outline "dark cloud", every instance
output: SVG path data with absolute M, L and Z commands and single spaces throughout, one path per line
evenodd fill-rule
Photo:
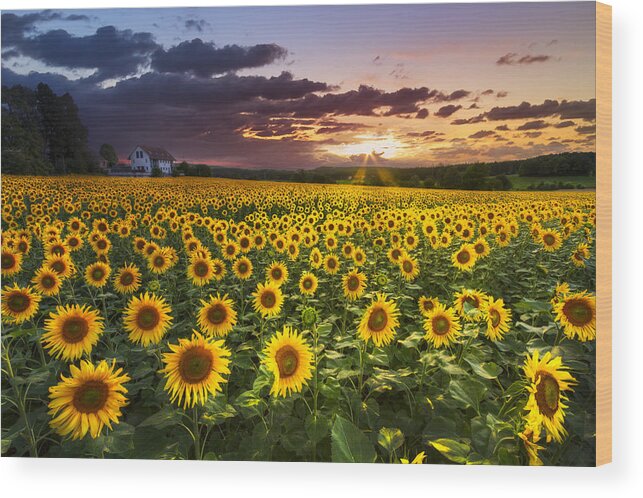
M 575 122 L 570 120 L 565 120 L 567 121 L 562 121 L 554 125 L 555 128 L 564 128 L 574 126 L 577 124 Z
M 415 119 L 424 119 L 429 116 L 429 111 L 425 108 L 421 108 L 417 113 L 415 117 L 417 118 Z
M 18 45 L 24 38 L 26 33 L 32 32 L 36 23 L 57 20 L 63 20 L 74 21 L 89 20 L 89 16 L 75 14 L 65 15 L 49 10 L 26 14 L 22 16 L 10 13 L 4 13 L 1 17 L 2 35 L 1 39 L 3 47 L 14 46 Z
M 477 109 L 481 108 L 477 105 L 478 104 L 474 102 L 474 104 L 473 102 L 470 106 L 469 105 L 467 109 Z
M 135 73 L 140 65 L 146 62 L 151 52 L 158 48 L 151 33 L 135 33 L 130 30 L 119 30 L 112 26 L 106 26 L 98 29 L 95 34 L 86 36 L 76 37 L 61 29 L 54 30 L 28 38 L 23 37 L 12 44 L 14 50 L 21 54 L 43 62 L 48 65 L 71 68 L 97 69 L 94 79 L 101 80 L 113 77 L 124 76 Z
M 462 109 L 462 105 L 455 105 L 451 104 L 441 107 L 436 113 L 435 111 L 434 115 L 442 118 L 446 118 L 452 115 L 459 110 Z
M 495 130 L 500 131 L 509 131 L 509 127 L 505 124 L 498 126 L 495 129 Z
M 205 42 L 197 38 L 190 41 L 185 41 L 167 50 L 159 48 L 152 54 L 151 65 L 152 69 L 165 73 L 189 73 L 202 77 L 207 77 L 241 69 L 265 66 L 283 58 L 287 55 L 287 50 L 275 44 L 262 44 L 249 47 L 244 47 L 237 45 L 229 45 L 219 48 L 212 43 Z
M 535 120 L 533 121 L 529 121 L 518 127 L 516 129 L 521 131 L 525 130 L 538 130 L 546 128 L 550 126 L 551 125 L 543 120 Z
M 545 62 L 553 58 L 551 57 L 553 56 L 540 54 L 541 55 L 529 55 L 519 56 L 519 54 L 511 52 L 504 55 L 499 58 L 496 62 L 497 65 L 513 65 L 532 64 L 538 62 Z
M 495 107 L 482 115 L 489 120 L 522 119 L 541 118 L 552 116 L 558 116 L 562 119 L 583 119 L 587 121 L 591 121 L 595 119 L 595 114 L 596 102 L 594 98 L 586 101 L 560 101 L 547 99 L 541 104 L 532 104 L 525 101 L 516 106 Z
M 508 94 L 508 92 L 506 91 L 498 91 L 496 95 L 497 98 L 503 98 L 507 96 Z
M 596 125 L 590 125 L 586 126 L 580 126 L 576 128 L 575 129 L 576 132 L 583 135 L 588 135 L 595 134 L 596 129 Z
M 470 118 L 464 118 L 456 119 L 452 121 L 451 122 L 452 125 L 458 125 L 473 124 L 482 122 L 486 121 L 482 115 L 477 115 L 479 116 L 474 116 Z
M 481 95 L 492 95 L 494 92 L 494 90 L 492 89 L 488 89 L 481 92 Z
M 536 138 L 542 135 L 542 132 L 538 131 L 534 131 L 532 132 L 528 132 L 524 134 L 526 136 L 530 138 Z
M 466 97 L 470 95 L 472 93 L 469 91 L 467 91 L 463 89 L 459 89 L 449 94 L 446 99 L 448 101 L 452 101 L 461 99 Z
M 475 139 L 479 139 L 495 135 L 495 132 L 491 130 L 481 130 L 469 136 L 469 138 Z
M 204 20 L 189 19 L 185 21 L 184 25 L 186 29 L 191 30 L 195 30 L 199 32 L 202 32 L 205 28 L 210 27 L 210 23 Z

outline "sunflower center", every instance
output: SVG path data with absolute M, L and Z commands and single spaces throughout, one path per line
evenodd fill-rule
M 584 301 L 578 300 L 571 300 L 566 302 L 563 308 L 563 312 L 570 323 L 575 326 L 581 327 L 590 323 L 592 319 L 593 315 L 591 308 Z
M 432 300 L 431 300 L 428 299 L 423 302 L 423 306 L 424 310 L 429 311 L 430 311 L 434 308 L 434 304 Z
M 461 264 L 465 264 L 470 261 L 471 257 L 468 251 L 464 250 L 466 251 L 462 251 L 457 254 L 457 261 Z
M 385 329 L 387 325 L 388 321 L 388 316 L 385 310 L 381 308 L 376 308 L 371 314 L 368 321 L 368 325 L 369 329 L 375 332 L 379 332 Z
M 489 311 L 489 315 L 491 319 L 491 324 L 493 328 L 497 327 L 500 323 L 501 319 L 500 315 L 498 311 L 494 309 L 493 309 Z
M 208 273 L 208 266 L 205 262 L 201 261 L 195 264 L 194 269 L 194 273 L 199 277 L 205 277 Z
M 64 272 L 66 268 L 64 263 L 62 261 L 59 260 L 55 261 L 51 264 L 52 271 L 53 269 L 55 272 L 60 274 Z
M 442 336 L 448 333 L 450 328 L 450 323 L 448 319 L 444 316 L 440 316 L 434 317 L 432 321 L 433 330 L 435 334 Z
M 350 276 L 347 283 L 347 288 L 351 291 L 357 291 L 359 288 L 360 283 L 358 277 L 354 276 Z
M 401 255 L 401 253 L 399 249 L 394 249 L 391 254 L 391 255 L 394 260 L 397 260 Z
M 200 346 L 198 346 L 187 350 L 182 354 L 179 363 L 179 371 L 183 380 L 188 383 L 193 384 L 199 383 L 208 377 L 212 371 L 213 361 L 213 356 L 210 351 Z
M 410 261 L 406 260 L 408 261 L 404 261 L 402 266 L 405 273 L 411 273 L 413 269 L 413 265 Z
M 89 331 L 88 322 L 81 317 L 69 317 L 63 324 L 61 328 L 62 335 L 66 342 L 71 344 L 80 342 L 86 337 Z
M 20 293 L 13 293 L 8 297 L 7 301 L 7 305 L 11 311 L 18 313 L 23 312 L 28 309 L 30 303 L 30 299 L 27 295 Z
M 99 240 L 97 243 L 97 247 L 100 249 L 105 249 L 107 245 L 106 241 L 104 240 Z
M 261 296 L 261 303 L 264 308 L 272 308 L 275 306 L 276 302 L 276 298 L 275 294 L 271 291 L 265 291 Z
M 292 376 L 296 372 L 299 361 L 297 352 L 292 346 L 284 346 L 277 351 L 275 357 L 279 372 L 281 378 L 286 378 Z
M 138 327 L 144 330 L 150 330 L 156 327 L 160 321 L 161 317 L 159 311 L 155 307 L 151 306 L 143 306 L 139 311 L 137 315 L 136 320 Z
M 222 304 L 218 303 L 213 306 L 209 308 L 207 313 L 208 321 L 213 324 L 217 325 L 223 323 L 227 316 L 227 312 L 225 307 Z
M 479 303 L 480 305 L 478 298 L 474 296 L 468 296 L 464 298 L 464 302 L 468 303 L 468 304 L 477 309 L 478 307 L 479 309 Z
M 485 250 L 484 245 L 480 243 L 479 243 L 474 246 L 474 249 L 477 254 L 483 254 Z
M 247 263 L 243 262 L 238 265 L 238 270 L 241 275 L 246 274 L 248 271 L 248 267 Z
M 308 278 L 305 278 L 303 282 L 303 286 L 305 289 L 309 289 L 312 288 L 312 279 Z
M 46 289 L 50 289 L 54 287 L 56 282 L 54 278 L 50 275 L 46 275 L 41 279 L 41 283 L 42 287 Z
M 154 265 L 157 267 L 161 267 L 163 266 L 165 262 L 165 258 L 161 256 L 157 256 L 154 260 Z
M 99 281 L 103 278 L 105 273 L 103 269 L 101 268 L 94 268 L 91 274 L 93 280 L 95 281 Z
M 125 286 L 127 286 L 131 285 L 134 281 L 134 275 L 130 272 L 126 272 L 121 275 L 120 279 L 120 283 Z
M 329 259 L 328 262 L 328 266 L 330 269 L 334 269 L 336 266 L 336 261 L 333 259 Z
M 537 378 L 540 380 L 536 389 L 535 398 L 538 406 L 541 413 L 550 418 L 552 418 L 557 411 L 559 406 L 559 397 L 560 389 L 557 381 L 551 374 L 544 372 L 539 372 Z
M 272 271 L 272 278 L 275 280 L 280 280 L 282 277 L 282 270 L 279 268 L 274 268 Z
M 555 238 L 554 236 L 550 234 L 545 234 L 547 235 L 544 235 L 543 239 L 546 245 L 553 245 L 555 242 Z
M 108 397 L 108 387 L 103 381 L 87 381 L 79 387 L 76 390 L 73 396 L 73 404 L 75 409 L 82 413 L 96 413 L 104 407 Z
M 15 258 L 13 255 L 4 253 L 6 254 L 2 254 L 1 261 L 1 265 L 2 269 L 12 269 L 15 263 Z

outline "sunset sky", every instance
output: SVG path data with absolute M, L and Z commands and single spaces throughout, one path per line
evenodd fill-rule
M 418 166 L 521 158 L 556 152 L 595 150 L 594 30 L 595 3 L 589 2 L 549 3 L 198 8 L 30 11 L 2 11 L 2 85 L 22 84 L 33 87 L 43 80 L 58 93 L 71 92 L 88 129 L 94 151 L 104 142 L 113 144 L 122 159 L 138 144 L 164 147 L 180 160 L 241 167 L 310 168 L 324 165 L 383 164 L 393 166 Z

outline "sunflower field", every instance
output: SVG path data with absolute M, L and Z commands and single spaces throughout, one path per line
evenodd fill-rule
M 2 456 L 538 465 L 593 465 L 595 444 L 595 193 L 478 192 L 178 178 L 17 177 L 2 175 Z

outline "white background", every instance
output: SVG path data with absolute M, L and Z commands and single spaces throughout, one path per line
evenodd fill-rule
M 546 497 L 600 496 L 610 498 L 642 495 L 643 487 L 643 403 L 642 370 L 643 336 L 643 300 L 641 270 L 643 259 L 642 215 L 643 181 L 643 138 L 640 124 L 643 119 L 642 94 L 643 4 L 640 0 L 612 0 L 613 10 L 613 161 L 613 259 L 614 314 L 613 322 L 614 376 L 613 463 L 597 469 L 560 468 L 534 468 L 374 465 L 121 461 L 0 459 L 0 490 L 4 496 L 77 496 L 82 498 L 131 496 L 153 497 L 197 495 L 209 498 L 259 496 L 278 496 L 282 498 L 307 498 L 311 496 L 357 496 L 402 498 L 410 495 L 455 497 L 464 496 L 499 498 L 503 496 Z M 11 0 L 2 2 L 2 9 L 183 6 L 179 0 L 134 0 L 52 1 Z M 275 1 L 247 0 L 240 3 L 255 5 L 347 3 L 323 1 Z M 235 5 L 218 0 L 187 0 L 187 6 Z M 349 3 L 401 3 L 353 0 Z

